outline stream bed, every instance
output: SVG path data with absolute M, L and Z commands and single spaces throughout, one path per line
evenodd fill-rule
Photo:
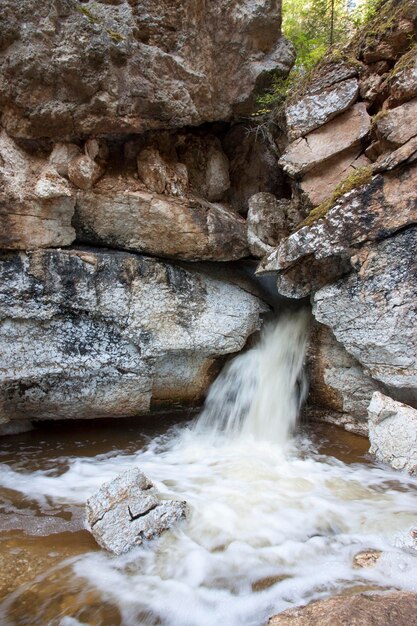
M 405 589 L 417 591 L 417 555 L 402 546 L 402 537 L 417 520 L 417 480 L 372 462 L 367 454 L 368 440 L 329 425 L 307 426 L 283 448 L 247 435 L 233 438 L 209 437 L 192 429 L 190 417 L 176 415 L 136 420 L 48 423 L 33 432 L 2 438 L 0 450 L 0 623 L 4 626 L 131 626 L 161 624 L 169 626 L 262 626 L 273 613 L 331 595 L 369 589 Z M 116 558 L 100 549 L 84 526 L 84 502 L 98 486 L 131 466 L 139 466 L 164 494 L 188 500 L 192 512 L 185 522 L 153 543 Z M 364 549 L 384 550 L 375 567 L 355 569 L 352 565 L 353 556 Z

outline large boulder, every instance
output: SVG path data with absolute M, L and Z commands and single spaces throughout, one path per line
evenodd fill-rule
M 75 232 L 71 222 L 74 213 L 75 195 L 68 181 L 61 176 L 53 165 L 40 158 L 31 157 L 16 144 L 3 130 L 0 134 L 0 247 L 4 249 L 21 249 L 37 247 L 62 246 L 71 244 L 75 238 Z
M 268 0 L 222 0 L 204 5 L 198 0 L 184 0 L 173 3 L 166 0 L 121 1 L 116 3 L 81 3 L 64 0 L 47 0 L 41 3 L 34 0 L 3 0 L 1 13 L 0 68 L 0 97 L 3 112 L 2 123 L 11 135 L 22 137 L 72 137 L 94 134 L 125 134 L 142 132 L 152 128 L 180 127 L 218 120 L 228 120 L 237 112 L 246 114 L 254 103 L 253 92 L 271 80 L 275 72 L 288 73 L 294 58 L 292 46 L 281 36 L 281 3 Z
M 132 468 L 119 475 L 113 480 L 102 485 L 86 502 L 87 520 L 94 537 L 101 547 L 117 555 L 127 552 L 133 547 L 141 544 L 146 540 L 154 539 L 169 529 L 186 516 L 187 510 L 186 502 L 182 501 L 162 499 L 161 495 L 151 481 L 138 468 Z
M 250 285 L 235 277 L 231 269 L 224 279 L 220 271 L 212 275 L 209 268 L 194 269 L 123 252 L 78 249 L 74 250 L 40 250 L 27 253 L 2 253 L 0 265 L 0 342 L 2 346 L 0 362 L 0 413 L 4 419 L 50 419 L 136 416 L 163 406 L 185 406 L 200 403 L 224 356 L 242 350 L 248 337 L 260 327 L 260 314 L 268 308 L 259 298 L 252 294 Z
M 385 240 L 361 249 L 357 256 L 353 258 L 354 271 L 334 284 L 324 287 L 315 294 L 313 312 L 318 321 L 330 327 L 337 340 L 363 365 L 371 376 L 395 390 L 397 399 L 406 398 L 409 402 L 417 402 L 417 337 L 416 332 L 417 320 L 415 306 L 417 298 L 417 259 L 414 252 L 417 248 L 417 228 L 412 227 Z
M 417 474 L 417 410 L 405 404 L 398 402 L 379 392 L 374 392 L 368 409 L 369 421 L 369 437 L 371 445 L 370 450 L 379 460 L 389 464 L 396 469 L 405 470 L 412 474 Z
M 398 147 L 402 145 L 417 134 L 417 98 L 414 99 L 399 106 L 389 111 L 383 113 L 381 117 L 376 124 L 376 132 L 379 139 L 383 139 L 394 147 Z
M 304 607 L 287 610 L 271 618 L 267 626 L 343 626 L 347 625 L 364 626 L 410 626 L 415 620 L 415 615 L 417 608 L 417 593 L 395 591 L 386 593 L 365 593 L 350 595 L 343 595 L 313 602 Z
M 178 258 L 185 260 L 213 260 L 222 261 L 239 259 L 249 255 L 245 220 L 233 210 L 225 205 L 209 202 L 190 193 L 186 196 L 182 195 L 179 179 L 173 167 L 162 176 L 161 169 L 149 171 L 148 189 L 132 176 L 106 176 L 98 182 L 93 190 L 78 193 L 74 223 L 79 241 L 147 253 L 158 256 Z M 172 194 L 174 184 L 179 194 L 174 196 L 150 191 L 151 181 L 161 182 L 160 193 L 169 185 Z

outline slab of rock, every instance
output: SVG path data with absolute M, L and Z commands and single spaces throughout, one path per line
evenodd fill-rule
M 359 169 L 371 165 L 371 161 L 361 154 L 362 148 L 357 146 L 340 154 L 310 170 L 303 178 L 300 183 L 300 187 L 303 193 L 307 196 L 309 203 L 313 206 L 317 206 L 329 199 L 340 182 Z
M 417 227 L 399 233 L 386 240 L 362 249 L 353 262 L 355 271 L 336 283 L 325 287 L 315 294 L 313 312 L 318 321 L 330 327 L 336 338 L 365 368 L 372 377 L 395 389 L 397 394 L 406 393 L 410 403 L 412 395 L 417 401 L 417 337 L 416 333 L 417 321 L 415 306 L 417 298 L 417 259 L 415 253 L 417 246 Z
M 339 596 L 313 602 L 304 607 L 287 610 L 271 618 L 267 626 L 343 626 L 347 625 L 364 626 L 409 626 L 414 623 L 417 606 L 417 594 L 399 591 L 386 593 L 364 593 L 346 596 Z
M 377 122 L 376 127 L 376 131 L 379 139 L 385 140 L 395 147 L 399 147 L 413 137 L 417 135 L 417 98 L 414 99 L 399 106 L 385 113 Z
M 164 0 L 132 2 L 127 0 L 84 6 L 84 3 L 60 2 L 39 3 L 34 0 L 21 0 L 17 12 L 14 0 L 2 0 L 1 31 L 10 36 L 3 36 L 0 57 L 0 97 L 2 104 L 2 124 L 13 136 L 66 138 L 83 136 L 140 133 L 153 128 L 196 126 L 206 122 L 231 119 L 235 111 L 248 114 L 248 106 L 254 104 L 253 92 L 271 82 L 274 71 L 285 75 L 293 65 L 294 49 L 281 35 L 281 3 L 264 0 L 221 0 L 202 9 L 200 0 L 182 0 L 173 4 Z
M 417 474 L 417 410 L 378 392 L 374 392 L 368 409 L 369 421 L 369 437 L 371 445 L 370 452 L 376 456 L 378 460 L 387 463 L 396 469 L 405 470 L 411 474 Z
M 91 189 L 104 173 L 104 168 L 86 154 L 71 159 L 68 165 L 68 177 L 72 183 L 81 189 L 86 190 Z
M 71 244 L 75 238 L 75 232 L 71 222 L 74 212 L 75 196 L 67 180 L 62 177 L 52 165 L 48 165 L 45 160 L 31 157 L 19 147 L 3 130 L 0 134 L 0 247 L 4 249 L 19 249 L 54 246 L 63 246 Z
M 291 209 L 291 201 L 283 199 L 277 199 L 273 194 L 265 192 L 261 192 L 252 196 L 249 200 L 249 209 L 247 217 L 248 241 L 250 250 L 252 255 L 260 257 L 271 253 L 278 244 L 280 240 L 288 234 L 289 230 L 287 218 L 287 214 Z
M 368 406 L 374 392 L 378 390 L 384 390 L 383 386 L 365 373 L 361 365 L 335 338 L 329 329 L 323 325 L 316 323 L 312 325 L 310 345 L 307 356 L 310 386 L 310 402 L 313 407 L 340 414 L 339 424 L 347 430 L 366 435 L 368 430 Z
M 333 282 L 351 270 L 350 259 L 339 256 L 332 256 L 325 259 L 316 260 L 313 255 L 307 255 L 295 264 L 279 272 L 276 281 L 276 285 L 278 293 L 285 297 L 299 299 L 306 297 L 328 284 Z M 261 276 L 264 272 L 262 262 L 260 267 L 256 272 Z M 269 257 L 265 260 L 268 262 Z
M 318 260 L 337 255 L 349 254 L 350 249 L 366 241 L 376 240 L 385 237 L 399 229 L 417 221 L 417 200 L 416 196 L 417 174 L 417 165 L 413 164 L 409 167 L 382 175 L 373 176 L 369 183 L 362 185 L 343 195 L 325 215 L 310 226 L 305 226 L 291 235 L 281 243 L 275 252 L 271 254 L 263 265 L 263 271 L 273 271 L 287 268 L 304 257 L 312 254 Z
M 289 144 L 279 162 L 282 168 L 291 176 L 299 176 L 311 170 L 321 163 L 350 148 L 360 145 L 361 140 L 367 135 L 371 128 L 370 119 L 364 103 L 358 103 L 345 112 L 307 135 Z
M 335 84 L 316 93 L 306 95 L 302 97 L 296 102 L 285 107 L 285 118 L 287 134 L 288 138 L 293 141 L 298 138 L 307 134 L 319 127 L 346 110 L 355 103 L 359 92 L 358 81 L 355 77 Z
M 213 260 L 222 261 L 239 259 L 249 255 L 245 220 L 230 208 L 222 205 L 209 203 L 201 198 L 189 196 L 184 198 L 151 193 L 139 185 L 135 179 L 127 177 L 117 177 L 105 176 L 91 192 L 82 192 L 78 194 L 74 221 L 79 241 L 119 248 L 160 256 L 196 261 L 201 260 Z
M 187 502 L 174 500 L 164 500 L 152 482 L 139 470 L 139 469 L 135 468 L 124 472 L 111 481 L 102 485 L 98 491 L 86 501 L 87 521 L 93 535 L 99 545 L 105 549 L 117 555 L 127 552 L 133 547 L 142 544 L 144 540 L 150 540 L 159 536 L 187 516 Z
M 159 260 L 121 252 L 89 249 L 39 250 L 27 253 L 1 253 L 0 260 L 0 400 L 2 419 L 52 419 L 137 416 L 165 406 L 187 406 L 200 404 L 225 355 L 240 351 L 250 335 L 260 328 L 260 314 L 269 308 L 229 269 L 223 275 L 221 266 L 215 275 L 211 275 L 209 267 L 178 266 Z

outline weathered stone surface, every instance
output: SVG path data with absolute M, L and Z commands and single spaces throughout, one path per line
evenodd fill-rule
M 148 253 L 158 256 L 177 258 L 187 260 L 216 260 L 223 261 L 242 258 L 249 255 L 245 220 L 227 206 L 209 203 L 201 198 L 190 196 L 182 198 L 151 193 L 132 177 L 105 176 L 91 192 L 79 192 L 77 199 L 75 221 L 77 237 L 80 241 Z
M 228 159 L 222 148 L 221 144 L 218 138 L 210 135 L 198 136 L 188 135 L 183 138 L 182 145 L 178 146 L 177 150 L 179 154 L 180 161 L 186 165 L 191 186 L 194 191 L 206 199 L 213 202 L 222 200 L 230 186 L 229 165 Z M 178 141 L 181 142 L 181 136 Z
M 90 526 L 92 534 L 101 547 L 118 555 L 127 552 L 134 546 L 142 544 L 144 540 L 149 540 L 159 536 L 186 516 L 187 508 L 186 502 L 171 500 L 162 500 L 158 491 L 151 481 L 137 468 L 133 468 L 124 472 L 111 481 L 102 485 L 98 491 L 86 501 L 87 521 Z
M 261 257 L 272 252 L 282 238 L 288 234 L 287 214 L 292 202 L 284 199 L 279 200 L 272 194 L 265 192 L 254 194 L 249 200 L 249 209 L 247 217 L 248 237 L 249 246 L 252 255 Z
M 272 271 L 287 268 L 305 256 L 312 255 L 317 259 L 324 259 L 328 257 L 343 254 L 348 254 L 350 249 L 366 241 L 375 240 L 385 237 L 399 229 L 417 221 L 417 199 L 416 195 L 417 175 L 417 164 L 408 168 L 373 177 L 370 183 L 361 186 L 343 195 L 327 213 L 324 217 L 319 219 L 310 226 L 305 226 L 283 241 L 274 253 L 269 256 L 262 271 Z
M 318 321 L 330 327 L 338 341 L 344 345 L 348 352 L 357 358 L 373 378 L 411 395 L 417 392 L 417 345 L 415 304 L 417 297 L 417 259 L 414 252 L 417 248 L 417 228 L 410 228 L 386 240 L 363 249 L 353 260 L 355 271 L 335 284 L 323 288 L 315 294 L 313 312 Z
M 55 168 L 58 173 L 62 176 L 68 177 L 68 165 L 74 158 L 81 155 L 81 150 L 76 144 L 58 142 L 54 145 L 48 160 L 51 166 Z
M 373 165 L 373 171 L 376 173 L 394 169 L 395 168 L 402 164 L 412 164 L 417 158 L 417 136 L 412 138 L 407 142 L 396 150 L 387 154 L 383 154 L 377 159 Z
M 175 196 L 184 196 L 188 186 L 188 174 L 186 166 L 177 162 L 168 162 L 162 157 L 157 149 L 153 148 L 145 148 L 138 156 L 137 161 L 138 175 L 149 191 L 152 191 L 158 194 L 165 194 Z
M 71 220 L 74 213 L 75 197 L 67 181 L 50 165 L 44 160 L 31 157 L 16 145 L 14 141 L 3 130 L 0 135 L 0 247 L 8 249 L 21 249 L 39 247 L 70 245 L 75 238 L 75 232 L 71 224 Z
M 340 596 L 314 602 L 304 607 L 287 610 L 269 619 L 268 626 L 354 626 L 410 626 L 415 620 L 415 613 L 417 609 L 417 594 L 406 592 L 388 592 L 390 593 L 357 594 L 350 596 Z
M 261 300 L 233 282 L 233 271 L 229 270 L 227 279 L 221 278 L 221 272 L 213 277 L 201 266 L 196 270 L 128 253 L 82 249 L 76 250 L 40 250 L 29 253 L 2 253 L 0 267 L 0 342 L 2 346 L 0 370 L 0 413 L 4 419 L 37 419 L 112 417 L 132 416 L 149 413 L 152 408 L 176 402 L 180 405 L 198 404 L 216 373 L 215 363 L 219 357 L 239 351 L 260 324 L 260 313 L 267 308 Z
M 374 392 L 378 390 L 383 390 L 383 386 L 366 374 L 360 364 L 335 338 L 331 332 L 326 326 L 315 323 L 312 327 L 310 345 L 307 358 L 310 384 L 310 404 L 316 408 L 325 409 L 329 412 L 337 412 L 341 414 L 338 421 L 347 430 L 366 435 L 368 430 L 368 406 Z
M 17 10 L 15 0 L 4 0 L 2 4 L 2 29 L 11 35 L 3 38 L 0 59 L 0 95 L 3 112 L 2 124 L 12 136 L 61 138 L 105 134 L 139 133 L 152 128 L 181 127 L 210 121 L 231 119 L 235 111 L 245 112 L 255 88 L 263 86 L 274 71 L 287 73 L 294 59 L 293 47 L 280 36 L 280 3 L 267 0 L 223 0 L 203 7 L 198 0 L 190 0 L 173 3 L 168 0 L 85 4 L 66 2 L 22 0 Z
M 345 152 L 337 155 L 328 161 L 315 167 L 306 174 L 300 183 L 301 189 L 312 206 L 317 206 L 329 199 L 334 191 L 341 181 L 360 168 L 369 166 L 372 162 L 361 154 L 361 147 L 355 147 Z
M 68 177 L 72 183 L 81 189 L 86 190 L 91 189 L 104 173 L 104 168 L 86 154 L 73 158 L 68 165 Z
M 278 197 L 282 195 L 283 174 L 278 165 L 278 159 L 268 143 L 256 129 L 243 124 L 238 124 L 233 126 L 227 134 L 223 142 L 224 149 L 229 159 L 230 165 L 229 173 L 231 184 L 228 194 L 228 199 L 234 208 L 240 213 L 247 215 L 249 197 L 259 192 L 267 192 L 272 193 Z
M 393 146 L 398 147 L 402 145 L 417 134 L 417 98 L 416 98 L 389 111 L 378 120 L 376 126 L 376 131 L 379 138 L 388 142 Z
M 363 103 L 352 106 L 349 110 L 307 135 L 289 144 L 279 162 L 283 169 L 292 176 L 298 176 L 311 170 L 319 164 L 350 148 L 359 145 L 361 141 L 368 133 L 370 129 L 370 118 Z
M 417 96 L 417 50 L 415 46 L 410 52 L 402 57 L 394 69 L 392 77 L 389 80 L 390 93 L 389 102 L 391 106 L 396 106 Z
M 352 78 L 338 83 L 317 93 L 309 94 L 304 96 L 296 102 L 285 107 L 285 119 L 288 138 L 292 141 L 311 132 L 346 110 L 355 103 L 359 92 L 358 82 L 356 78 Z
M 374 392 L 368 409 L 369 421 L 369 437 L 371 445 L 370 451 L 379 460 L 389 464 L 396 469 L 405 470 L 412 474 L 417 474 L 417 410 L 378 392 Z

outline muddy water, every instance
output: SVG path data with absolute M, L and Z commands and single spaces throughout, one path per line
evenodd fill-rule
M 62 626 L 124 626 L 160 624 L 181 626 L 262 625 L 270 614 L 312 599 L 352 589 L 381 587 L 417 589 L 416 557 L 399 547 L 399 537 L 417 520 L 417 481 L 372 464 L 367 455 L 368 441 L 326 424 L 306 429 L 286 450 L 249 439 L 200 445 L 187 427 L 187 415 L 154 420 L 51 424 L 30 433 L 4 438 L 0 445 L 0 598 L 0 621 L 1 625 Z M 192 507 L 191 519 L 178 531 L 166 535 L 151 548 L 139 548 L 121 558 L 104 555 L 84 527 L 83 502 L 96 486 L 132 464 L 139 465 L 165 492 L 186 497 Z M 351 567 L 352 556 L 365 547 L 385 550 L 381 564 L 370 570 L 357 571 Z M 180 422 L 181 433 L 169 428 Z

